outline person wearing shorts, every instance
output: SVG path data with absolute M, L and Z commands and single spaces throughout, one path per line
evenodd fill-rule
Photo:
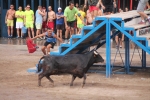
M 22 38 L 23 36 L 21 31 L 20 33 L 20 31 L 24 25 L 23 20 L 24 22 L 24 12 L 22 11 L 22 7 L 20 5 L 17 12 L 16 10 L 15 17 L 17 18 L 16 23 L 17 34 L 17 38 L 21 38 L 20 37 Z
M 84 7 L 86 8 L 86 6 L 88 1 L 89 9 L 89 10 L 92 16 L 92 20 L 93 19 L 97 16 L 98 16 L 98 12 L 100 4 L 100 0 L 85 0 L 84 3 L 85 3 Z
M 62 11 L 62 7 L 61 9 L 59 6 L 58 11 L 56 14 L 56 22 L 57 36 L 60 37 L 62 40 L 62 32 L 64 24 L 64 13 Z
M 45 36 L 46 38 L 46 43 L 45 41 L 44 45 L 41 50 L 42 50 L 42 51 L 44 55 L 48 55 L 50 52 L 50 48 L 54 48 L 54 46 L 56 43 L 56 39 L 58 39 L 61 43 L 62 41 L 62 39 L 58 37 L 56 37 L 58 36 L 54 34 L 52 29 L 48 28 L 47 30 L 48 31 L 43 33 L 39 35 L 38 35 L 31 39 L 33 40 L 37 38 L 39 38 Z
M 37 28 L 36 35 L 42 34 L 39 32 L 41 32 L 43 19 L 42 16 L 46 15 L 42 12 L 42 7 L 40 6 L 38 6 L 38 10 L 36 12 L 36 16 L 35 14 L 36 19 L 35 24 L 36 22 L 36 30 Z
M 31 38 L 31 32 L 32 32 L 32 37 L 34 37 L 34 26 L 33 26 L 33 23 L 34 23 L 34 13 L 33 10 L 30 10 L 30 5 L 27 5 L 27 7 L 26 7 L 26 11 L 24 12 L 25 26 L 27 27 L 28 30 L 28 36 Z M 32 31 L 30 32 L 30 31 Z
M 44 13 L 42 26 L 42 32 L 46 32 L 47 28 L 47 15 L 46 8 L 44 6 L 42 9 L 43 14 Z
M 81 31 L 83 27 L 85 24 L 84 20 L 85 16 L 86 16 L 84 11 L 82 11 L 82 7 L 80 5 L 79 10 L 80 11 L 76 14 L 77 20 L 77 26 L 79 30 L 78 29 L 78 34 L 81 34 Z
M 15 14 L 14 5 L 10 5 L 10 8 L 7 12 L 5 18 L 5 22 L 7 25 L 8 38 L 12 38 L 13 36 L 13 32 L 14 22 Z
M 146 21 L 148 21 L 150 25 L 150 17 L 146 14 L 145 15 L 144 10 L 147 4 L 148 6 L 149 2 L 148 1 L 150 0 L 139 0 L 138 7 L 137 6 L 137 11 L 140 15 L 141 17 L 141 21 L 137 24 L 146 24 Z
M 75 14 L 78 13 L 78 10 L 75 6 L 74 8 L 74 3 L 75 2 L 71 1 L 69 2 L 69 6 L 65 8 L 64 15 L 64 21 L 66 30 L 65 35 L 65 43 L 68 43 L 68 38 L 67 40 L 68 36 L 69 31 L 71 35 L 70 36 L 73 34 L 74 34 L 74 28 L 76 17 L 75 19 Z
M 48 9 L 49 9 L 48 16 L 47 27 L 53 29 L 54 31 L 54 20 L 56 19 L 56 15 L 54 11 L 53 11 L 51 6 L 49 6 Z

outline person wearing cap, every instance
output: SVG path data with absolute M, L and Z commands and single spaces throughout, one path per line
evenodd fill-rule
M 42 12 L 42 7 L 40 6 L 39 5 L 35 15 L 36 18 L 35 23 L 37 31 L 36 30 L 36 35 L 39 35 L 41 31 L 42 27 L 43 20 L 43 16 L 46 14 Z
M 53 11 L 51 6 L 49 6 L 48 9 L 49 9 L 48 16 L 47 27 L 53 29 L 54 31 L 54 21 L 56 17 L 56 15 L 54 11 Z
M 63 42 L 61 38 L 57 37 L 57 34 L 56 36 L 54 32 L 53 34 L 53 29 L 48 28 L 47 30 L 48 31 L 43 33 L 39 35 L 38 35 L 33 38 L 30 38 L 33 40 L 37 38 L 39 38 L 45 36 L 46 38 L 46 43 L 45 41 L 44 45 L 41 50 L 42 50 L 42 51 L 44 55 L 48 55 L 50 52 L 50 48 L 54 48 L 54 46 L 56 43 L 56 39 L 60 41 L 61 42 Z
M 32 32 L 32 37 L 34 37 L 34 25 L 33 27 L 34 21 L 34 14 L 33 10 L 30 9 L 30 5 L 27 5 L 26 10 L 24 13 L 24 20 L 25 22 L 24 23 L 28 30 L 28 35 L 31 39 L 31 34 Z M 30 31 L 31 31 L 31 32 L 30 33 Z
M 44 13 L 42 26 L 42 32 L 46 32 L 47 26 L 47 15 L 46 8 L 44 6 L 42 9 L 43 14 Z
M 62 12 L 62 8 L 60 7 L 59 6 L 58 11 L 56 14 L 56 23 L 57 35 L 59 38 L 59 35 L 62 40 L 62 32 L 64 24 L 64 13 Z
M 22 36 L 22 31 L 20 34 L 20 28 L 21 30 L 24 25 L 23 20 L 24 22 L 24 12 L 22 11 L 22 7 L 20 5 L 17 12 L 16 10 L 15 17 L 17 18 L 16 23 L 17 34 L 17 38 L 21 38 L 20 37 L 22 38 L 23 34 Z

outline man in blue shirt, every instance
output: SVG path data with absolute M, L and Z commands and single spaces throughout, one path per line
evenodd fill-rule
M 64 13 L 62 11 L 62 7 L 61 9 L 59 6 L 58 11 L 56 14 L 56 22 L 57 36 L 60 37 L 62 40 L 62 32 L 64 25 Z

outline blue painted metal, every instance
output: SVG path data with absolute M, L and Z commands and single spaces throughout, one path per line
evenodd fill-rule
M 110 20 L 108 18 L 106 26 L 106 77 L 109 78 L 110 78 L 111 74 L 111 44 L 110 41 L 111 43 L 110 39 L 111 41 L 110 37 L 111 31 L 110 26 L 111 28 L 110 24 Z
M 39 6 L 42 6 L 42 4 L 41 0 L 39 0 Z
M 129 39 L 126 35 L 125 38 L 125 68 L 126 74 L 129 74 L 130 66 L 130 52 L 129 49 L 130 51 L 129 43 Z
M 132 36 L 128 33 L 130 32 L 127 32 L 124 30 L 117 24 L 113 21 L 111 21 L 111 24 L 115 26 L 119 31 L 120 29 L 120 33 L 121 32 L 124 34 L 135 43 L 145 51 L 150 54 L 150 50 L 146 47 L 144 46 L 139 42 Z
M 34 0 L 31 0 L 31 9 L 34 10 Z
M 11 4 L 10 0 L 8 0 L 8 10 L 10 8 L 10 4 Z
M 146 68 L 146 53 L 142 48 L 142 68 Z M 146 45 L 146 41 L 142 41 L 142 43 L 145 47 Z
M 26 0 L 22 1 L 24 2 L 24 9 L 26 6 Z
M 51 0 L 46 0 L 46 6 L 48 12 L 49 2 Z
M 17 10 L 19 6 L 18 3 L 19 3 L 18 0 L 16 0 L 16 10 Z
M 57 11 L 58 5 L 58 0 L 54 0 L 54 11 L 57 12 L 58 10 Z

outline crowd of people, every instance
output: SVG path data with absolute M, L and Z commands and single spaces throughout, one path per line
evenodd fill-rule
M 28 5 L 25 7 L 25 11 L 22 11 L 22 7 L 20 5 L 17 11 L 14 10 L 14 5 L 10 5 L 10 9 L 8 10 L 6 14 L 5 21 L 7 25 L 8 29 L 7 30 L 8 34 L 8 38 L 12 38 L 13 37 L 14 29 L 13 31 L 14 23 L 13 24 L 15 17 L 16 19 L 16 24 L 17 34 L 17 38 L 23 38 L 23 35 L 21 31 L 22 27 L 24 27 L 25 26 L 28 30 L 28 37 L 34 39 L 38 39 L 36 40 L 48 38 L 47 42 L 45 43 L 43 48 L 42 50 L 44 54 L 46 54 L 44 50 L 47 47 L 47 45 L 49 49 L 53 47 L 55 44 L 55 40 L 51 38 L 55 38 L 62 42 L 62 32 L 64 29 L 65 27 L 65 37 L 64 42 L 67 43 L 68 43 L 69 38 L 74 34 L 81 34 L 81 31 L 84 26 L 92 24 L 96 16 L 108 15 L 109 14 L 115 13 L 115 12 L 117 8 L 116 0 L 85 0 L 83 5 L 79 5 L 77 2 L 74 6 L 74 2 L 72 1 L 69 2 L 69 6 L 67 6 L 63 12 L 61 7 L 58 8 L 58 12 L 54 12 L 51 5 L 48 7 L 48 11 L 46 11 L 46 8 L 39 5 L 34 15 L 34 11 L 30 9 L 30 5 Z M 143 6 L 147 4 L 148 0 L 147 1 L 146 4 L 144 1 L 144 4 L 139 2 L 138 11 L 142 18 L 142 20 L 140 23 L 144 22 L 146 20 L 143 20 L 143 16 L 145 17 L 150 21 L 148 16 L 146 16 L 143 12 L 144 7 Z M 35 35 L 34 28 L 34 23 L 36 27 L 36 33 Z M 57 29 L 57 32 L 55 36 L 54 32 L 54 29 L 56 29 Z M 122 11 L 120 8 L 119 10 L 120 14 Z M 56 21 L 56 28 L 55 27 L 55 19 Z M 128 8 L 126 8 L 126 11 L 128 11 Z M 50 52 L 50 50 L 47 51 Z M 143 7 L 142 9 L 141 6 Z M 123 36 L 118 36 L 121 37 Z M 50 46 L 48 46 L 49 45 L 50 43 Z M 139 0 L 141 1 L 143 0 Z

